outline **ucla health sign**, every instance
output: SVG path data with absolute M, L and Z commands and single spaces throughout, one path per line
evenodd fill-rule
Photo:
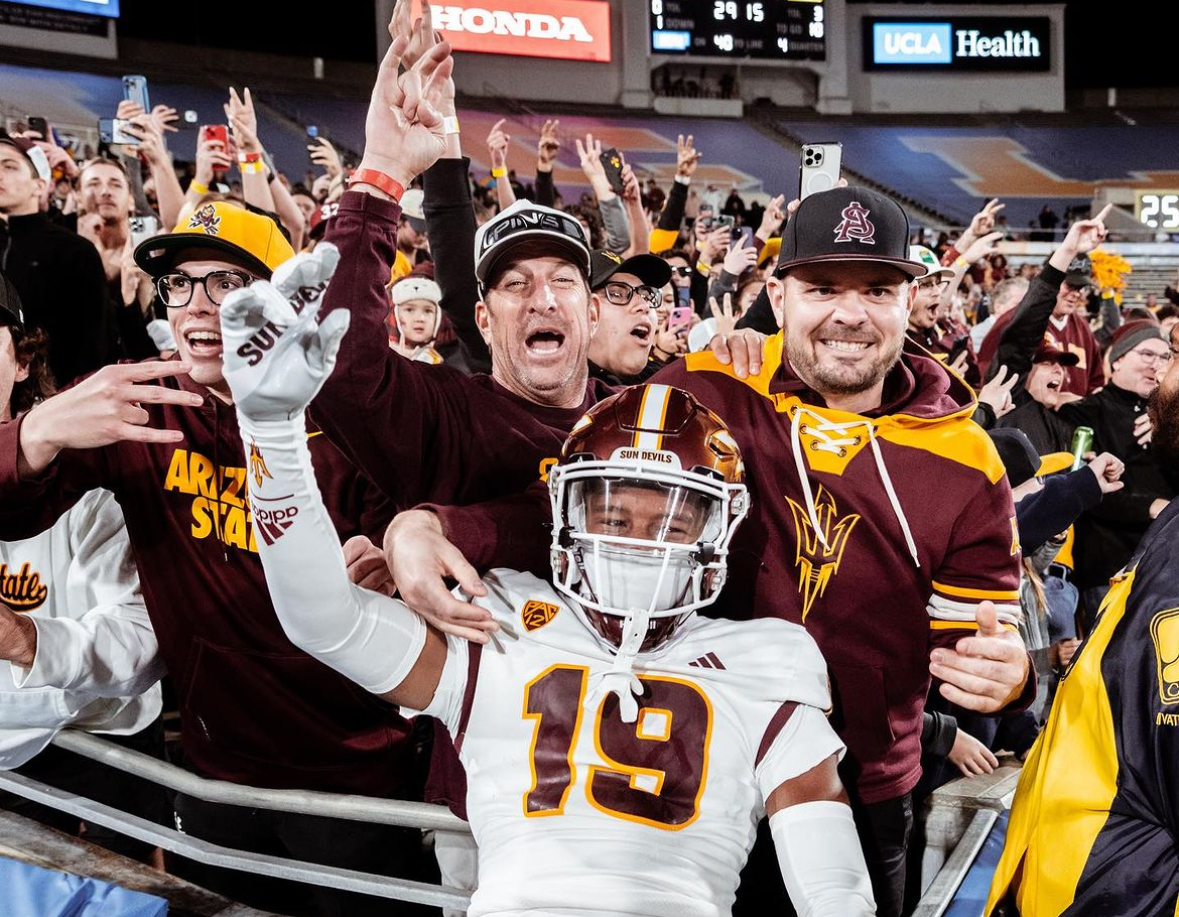
M 1050 70 L 1050 19 L 1046 17 L 957 17 L 931 18 L 863 17 L 864 68 L 872 71 L 909 70 L 1034 72 Z

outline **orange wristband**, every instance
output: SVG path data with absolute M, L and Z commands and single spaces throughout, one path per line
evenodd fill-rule
M 359 183 L 368 184 L 381 190 L 392 197 L 394 201 L 399 202 L 405 190 L 403 186 L 389 175 L 374 169 L 357 169 L 348 180 L 349 187 Z

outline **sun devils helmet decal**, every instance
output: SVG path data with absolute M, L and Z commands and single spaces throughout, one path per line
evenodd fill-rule
M 834 242 L 839 243 L 858 241 L 864 244 L 875 244 L 875 225 L 867 218 L 870 211 L 865 208 L 857 201 L 852 201 L 843 210 L 841 214 L 842 219 L 836 228 Z

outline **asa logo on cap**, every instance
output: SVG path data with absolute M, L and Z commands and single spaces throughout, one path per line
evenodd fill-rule
M 862 206 L 859 201 L 852 201 L 841 213 L 842 220 L 835 229 L 835 243 L 842 243 L 856 241 L 867 244 L 875 245 L 875 226 L 868 218 L 870 211 Z
M 201 229 L 208 235 L 219 235 L 221 219 L 213 203 L 207 203 L 192 214 L 188 225 L 189 229 Z

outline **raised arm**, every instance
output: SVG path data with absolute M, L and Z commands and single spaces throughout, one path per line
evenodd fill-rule
M 317 326 L 315 311 L 297 299 L 290 303 L 274 286 L 263 282 L 226 301 L 220 313 L 225 350 L 225 377 L 233 393 L 248 467 L 249 497 L 259 535 L 258 548 L 277 616 L 291 642 L 369 691 L 395 703 L 422 710 L 431 703 L 448 653 L 444 638 L 400 602 L 351 584 L 333 526 L 316 483 L 307 445 L 305 408 L 333 369 L 340 343 L 349 326 L 349 312 L 336 309 Z M 266 351 L 258 350 L 256 336 L 274 344 Z

